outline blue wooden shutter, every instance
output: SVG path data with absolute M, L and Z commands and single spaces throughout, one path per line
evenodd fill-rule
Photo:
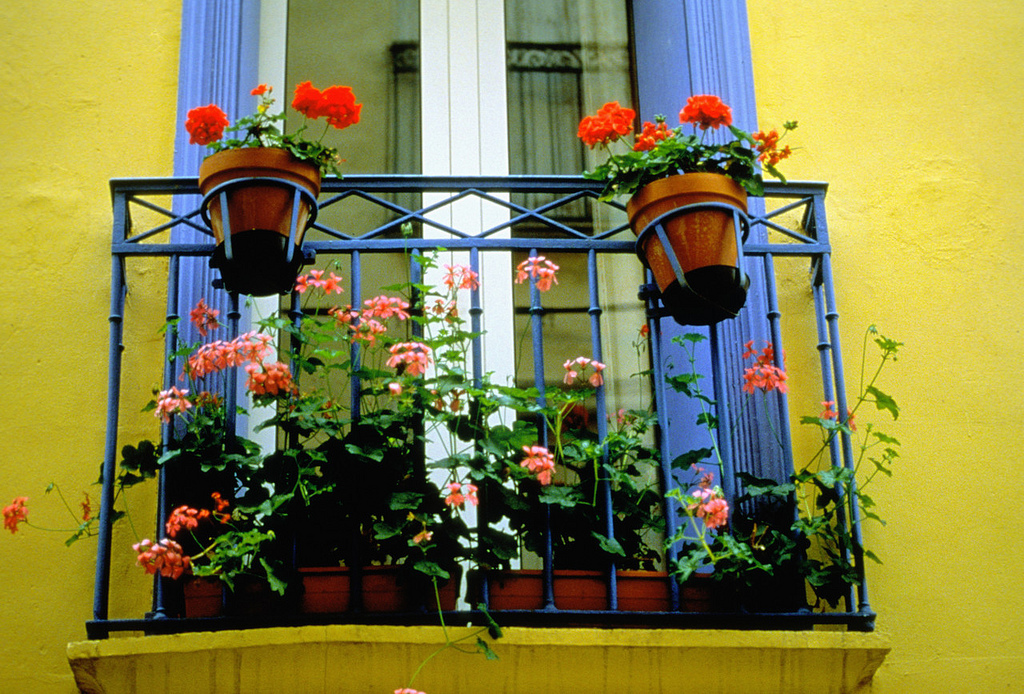
M 656 114 L 665 114 L 670 125 L 678 123 L 677 114 L 689 96 L 696 94 L 718 94 L 732 109 L 734 126 L 752 132 L 758 129 L 745 0 L 639 0 L 632 4 L 640 120 L 653 120 Z M 718 341 L 724 353 L 724 372 L 718 374 L 732 404 L 742 402 L 743 344 L 752 339 L 757 347 L 763 347 L 768 337 L 762 268 L 748 259 L 746 268 L 752 282 L 746 305 L 737 318 L 718 324 Z M 736 469 L 781 479 L 787 474 L 778 446 L 768 439 L 770 434 L 741 419 L 736 428 L 734 463 Z M 699 410 L 689 398 L 670 392 L 666 405 L 674 429 L 693 432 L 668 442 L 672 457 L 707 444 L 707 432 L 694 425 Z M 682 327 L 665 318 L 662 325 L 666 374 L 685 372 L 690 367 L 671 338 L 689 332 L 708 334 L 708 328 Z M 701 386 L 709 396 L 713 394 L 711 357 L 706 349 L 700 352 L 696 369 L 706 376 Z M 760 199 L 751 204 L 751 214 L 759 213 Z

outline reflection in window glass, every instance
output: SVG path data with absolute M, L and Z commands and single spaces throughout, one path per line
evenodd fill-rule
M 632 102 L 633 86 L 626 0 L 505 0 L 506 24 L 510 174 L 577 174 L 594 165 L 604 153 L 589 151 L 575 135 L 581 118 L 609 101 Z M 604 362 L 614 366 L 605 373 L 612 409 L 641 407 L 644 401 L 643 388 L 630 375 L 646 369 L 646 353 L 638 359 L 634 343 L 644 319 L 636 288 L 643 282 L 642 266 L 633 256 L 618 256 L 598 261 L 600 303 L 606 308 L 602 320 Z M 557 254 L 551 258 L 561 268 L 558 290 L 544 295 L 545 378 L 553 385 L 561 378 L 564 359 L 591 354 L 589 300 L 585 258 L 574 254 Z M 550 216 L 586 234 L 625 222 L 618 212 L 585 200 L 566 205 Z M 532 357 L 529 339 L 519 344 L 517 381 L 525 386 L 533 382 Z M 517 332 L 529 329 L 527 288 L 516 287 Z M 512 232 L 520 237 L 545 232 L 539 225 L 523 225 Z M 521 196 L 514 202 L 533 207 L 547 202 L 542 196 Z M 526 257 L 522 253 L 513 259 L 518 263 Z
M 420 83 L 418 65 L 419 3 L 408 0 L 346 0 L 344 4 L 329 0 L 303 0 L 289 3 L 286 63 L 286 82 L 288 86 L 281 100 L 290 102 L 294 85 L 307 80 L 321 90 L 333 85 L 351 86 L 358 103 L 363 104 L 359 123 L 341 131 L 329 127 L 323 140 L 339 150 L 342 174 L 420 173 Z M 397 215 L 375 204 L 351 197 L 322 209 L 318 223 L 346 234 L 357 235 L 388 225 Z M 362 269 L 364 280 L 363 292 L 378 292 L 381 277 L 405 278 L 407 271 L 399 256 L 366 258 Z M 420 196 L 412 194 L 380 195 L 411 210 L 420 207 Z M 347 256 L 333 256 L 317 262 L 322 268 L 331 263 L 348 282 Z M 288 132 L 303 126 L 303 117 L 288 109 Z M 310 241 L 324 238 L 315 228 L 306 235 Z M 319 135 L 320 121 L 310 123 L 310 135 Z M 398 235 L 397 228 L 388 233 Z

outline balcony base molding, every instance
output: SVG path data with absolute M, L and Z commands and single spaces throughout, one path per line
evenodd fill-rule
M 737 694 L 809 691 L 821 693 L 869 692 L 872 679 L 890 649 L 887 639 L 875 633 L 835 631 L 760 631 L 645 629 L 549 629 L 509 627 L 501 639 L 489 643 L 500 659 L 493 662 L 447 649 L 424 667 L 412 686 L 427 692 L 548 692 L 585 690 L 589 692 L 668 691 L 698 681 L 702 690 Z M 183 685 L 193 694 L 254 694 L 286 691 L 313 694 L 379 692 L 403 688 L 419 664 L 445 642 L 442 628 L 429 626 L 331 625 L 126 637 L 70 643 L 66 652 L 80 692 L 102 694 L 180 692 Z M 453 639 L 475 632 L 471 626 L 448 629 Z

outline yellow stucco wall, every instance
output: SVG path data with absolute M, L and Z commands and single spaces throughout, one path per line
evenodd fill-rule
M 867 538 L 886 563 L 869 567 L 872 606 L 879 612 L 878 631 L 889 636 L 894 647 L 876 678 L 875 693 L 1016 691 L 1024 668 L 1022 596 L 1024 588 L 1019 450 L 1024 429 L 1016 412 L 1024 402 L 1014 375 L 1022 338 L 1019 269 L 1024 259 L 1020 241 L 1024 180 L 1014 144 L 1024 125 L 1024 5 L 1015 0 L 977 2 L 795 1 L 748 0 L 759 114 L 763 124 L 799 119 L 792 143 L 803 148 L 784 168 L 796 178 L 829 181 L 828 209 L 846 357 L 852 367 L 863 328 L 873 322 L 907 345 L 885 383 L 903 407 L 899 422 L 886 430 L 900 438 L 904 452 L 893 479 L 880 483 L 873 492 L 889 525 L 871 529 Z
M 785 168 L 794 178 L 830 181 L 828 208 L 841 293 L 838 299 L 848 361 L 857 356 L 862 328 L 873 322 L 908 345 L 885 384 L 904 408 L 893 433 L 903 441 L 904 454 L 895 477 L 875 490 L 889 527 L 869 530 L 868 540 L 886 562 L 869 573 L 879 629 L 894 647 L 876 678 L 875 693 L 1005 691 L 1024 674 L 1022 598 L 1024 587 L 1016 453 L 1023 430 L 1016 413 L 1023 401 L 1011 371 L 1021 338 L 1016 276 L 1024 256 L 1016 239 L 1024 213 L 1024 176 L 1014 154 L 1024 114 L 1024 7 L 1016 0 L 977 2 L 840 2 L 748 0 L 761 122 L 798 118 L 802 124 L 791 140 L 803 149 Z M 0 261 L 0 493 L 29 495 L 37 523 L 63 526 L 57 500 L 41 493 L 56 478 L 74 504 L 95 478 L 101 455 L 105 404 L 110 220 L 107 180 L 118 175 L 170 175 L 175 113 L 180 3 L 171 0 L 67 2 L 0 2 L 0 85 L 7 98 L 4 138 L 0 144 L 0 206 L 8 244 Z M 5 534 L 0 538 L 0 691 L 74 692 L 64 645 L 82 639 L 90 613 L 94 542 L 64 549 L 63 535 Z M 123 611 L 131 597 L 114 596 Z M 482 674 L 486 663 L 464 664 Z
M 103 449 L 106 386 L 111 224 L 108 179 L 120 175 L 171 175 L 177 82 L 180 3 L 175 0 L 91 0 L 84 2 L 14 0 L 0 3 L 0 90 L 5 100 L 0 156 L 0 211 L 5 246 L 0 255 L 0 484 L 5 506 L 16 493 L 30 497 L 30 521 L 66 529 L 71 521 L 55 496 L 42 494 L 50 481 L 58 481 L 76 510 L 84 489 L 93 493 Z M 65 533 L 41 533 L 29 529 L 14 536 L 4 531 L 0 541 L 0 692 L 76 692 L 65 654 L 67 642 L 84 638 L 84 621 L 90 617 L 95 540 L 64 549 Z M 149 279 L 139 270 L 131 279 L 137 285 Z M 146 328 L 150 338 L 160 316 Z

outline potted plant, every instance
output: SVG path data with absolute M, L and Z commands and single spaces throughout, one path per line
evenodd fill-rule
M 361 107 L 348 86 L 332 86 L 320 92 L 309 81 L 297 85 L 291 106 L 306 118 L 302 126 L 293 133 L 283 133 L 284 112 L 272 113 L 272 88 L 262 84 L 251 91 L 259 100 L 255 114 L 241 118 L 232 126 L 221 108 L 212 104 L 190 110 L 185 125 L 192 143 L 208 146 L 213 152 L 200 165 L 199 185 L 203 198 L 202 214 L 218 242 L 210 264 L 220 268 L 226 289 L 259 296 L 289 291 L 300 266 L 305 262 L 300 248 L 305 230 L 315 220 L 322 173 L 339 173 L 337 151 L 322 142 L 329 128 L 343 129 L 359 122 Z M 324 119 L 324 126 L 317 140 L 306 137 L 311 120 Z M 236 134 L 224 139 L 224 132 Z
M 630 150 L 612 154 L 611 145 L 633 132 L 635 112 L 612 101 L 581 121 L 577 135 L 589 148 L 600 146 L 608 152 L 608 160 L 583 175 L 604 184 L 601 199 L 630 195 L 626 208 L 632 230 L 637 236 L 637 254 L 653 274 L 664 304 L 676 321 L 684 325 L 708 325 L 736 315 L 745 302 L 749 281 L 740 264 L 742 242 L 748 232 L 747 195 L 763 195 L 763 181 L 758 167 L 785 181 L 775 166 L 792 153 L 788 146 L 779 148 L 779 141 L 798 124 L 787 122 L 781 135 L 775 130 L 750 134 L 732 125 L 732 111 L 716 95 L 692 95 L 679 115 L 681 125 L 670 129 L 662 115 L 653 123 L 645 121 Z M 734 138 L 723 142 L 708 137 L 708 130 L 716 130 L 725 125 Z M 693 133 L 684 134 L 683 125 L 693 125 Z
M 530 433 L 547 430 L 550 447 L 540 446 L 537 439 L 521 448 L 518 466 L 506 468 L 503 480 L 482 479 L 482 488 L 488 492 L 489 509 L 503 518 L 525 549 L 540 558 L 551 552 L 554 605 L 560 609 L 609 610 L 608 571 L 616 570 L 620 585 L 620 609 L 667 609 L 668 584 L 663 573 L 653 577 L 654 590 L 665 597 L 665 602 L 640 608 L 644 598 L 637 596 L 623 605 L 622 583 L 651 577 L 661 557 L 655 537 L 663 531 L 662 500 L 655 483 L 657 458 L 649 437 L 653 416 L 643 411 L 620 412 L 604 439 L 598 438 L 581 416 L 594 390 L 590 377 L 600 384 L 595 367 L 604 366 L 582 357 L 568 361 L 566 377 L 571 387 L 547 391 L 547 405 L 536 409 L 544 423 Z M 489 564 L 489 601 L 492 609 L 542 609 L 545 605 L 542 570 L 500 570 L 503 562 Z M 605 519 L 605 492 L 611 511 L 611 525 Z
M 700 334 L 688 334 L 676 339 L 690 355 L 691 371 L 669 379 L 672 387 L 700 402 L 703 410 L 697 422 L 708 430 L 710 445 L 681 455 L 674 463 L 691 481 L 667 493 L 678 502 L 683 521 L 670 541 L 680 550 L 673 572 L 681 582 L 700 572 L 723 588 L 718 600 L 719 609 L 740 609 L 752 612 L 791 612 L 808 608 L 808 596 L 814 596 L 813 609 L 835 609 L 863 579 L 863 559 L 880 560 L 860 544 L 858 526 L 865 518 L 882 522 L 865 490 L 878 475 L 891 476 L 893 464 L 899 455 L 899 442 L 871 424 L 856 424 L 857 411 L 869 402 L 896 420 L 900 410 L 893 398 L 878 388 L 877 381 L 883 367 L 895 358 L 902 344 L 878 334 L 873 325 L 864 338 L 871 337 L 880 354 L 875 372 L 862 378 L 863 389 L 845 416 L 837 412 L 835 401 L 823 402 L 821 414 L 801 417 L 801 422 L 821 431 L 821 444 L 809 461 L 784 480 L 769 479 L 742 472 L 736 474 L 742 488 L 731 504 L 715 481 L 720 478 L 722 463 L 717 436 L 715 404 L 700 388 L 700 375 L 693 370 L 695 345 L 704 339 Z M 763 399 L 773 391 L 787 393 L 787 376 L 771 344 L 759 350 L 749 343 L 744 357 L 752 361 L 743 374 L 745 392 L 753 399 Z M 853 468 L 831 465 L 827 455 L 838 436 L 861 436 Z M 777 430 L 777 423 L 765 423 Z
M 360 309 L 329 303 L 342 289 L 336 274 L 317 270 L 298 278 L 297 289 L 313 302 L 297 323 L 274 315 L 259 322 L 261 333 L 287 336 L 291 344 L 289 364 L 269 361 L 266 354 L 242 351 L 241 357 L 225 356 L 218 340 L 190 354 L 187 377 L 205 377 L 204 364 L 235 366 L 247 373 L 247 387 L 257 403 L 274 406 L 277 413 L 264 424 L 278 430 L 283 446 L 254 460 L 236 456 L 229 459 L 235 508 L 227 530 L 192 545 L 191 572 L 216 576 L 232 588 L 235 575 L 255 573 L 283 596 L 292 591 L 305 611 L 411 611 L 432 605 L 435 578 L 449 585 L 444 607 L 453 609 L 466 526 L 451 508 L 443 486 L 429 477 L 421 451 L 425 416 L 420 383 L 432 350 L 423 342 L 421 350 L 411 347 L 410 304 L 399 296 L 377 296 Z M 172 410 L 190 426 L 196 419 L 197 402 Z M 402 401 L 402 382 L 415 400 Z
M 603 587 L 602 574 L 615 565 L 621 570 L 650 569 L 660 556 L 652 539 L 660 528 L 661 500 L 652 480 L 656 456 L 649 442 L 650 413 L 625 413 L 601 442 L 580 415 L 602 382 L 604 365 L 583 356 L 567 361 L 562 387 L 549 389 L 545 406 L 538 404 L 538 391 L 471 378 L 468 363 L 472 337 L 458 311 L 458 291 L 479 288 L 475 272 L 458 265 L 439 269 L 433 257 L 417 257 L 425 274 L 443 270 L 442 282 L 396 284 L 397 295 L 376 296 L 359 309 L 336 302 L 340 277 L 317 270 L 297 280 L 308 307 L 299 322 L 275 316 L 259 322 L 262 336 L 276 332 L 290 339 L 289 365 L 268 362 L 259 349 L 265 339 L 248 335 L 243 341 L 258 348 L 231 349 L 216 341 L 187 351 L 189 388 L 196 393 L 212 365 L 238 363 L 257 402 L 276 405 L 276 414 L 268 421 L 285 443 L 281 450 L 256 459 L 235 452 L 230 459 L 234 512 L 215 537 L 190 537 L 191 573 L 217 576 L 232 587 L 236 575 L 255 574 L 283 595 L 297 582 L 305 589 L 298 598 L 305 609 L 342 610 L 361 602 L 334 578 L 361 573 L 362 608 L 372 610 L 373 587 L 383 571 L 393 573 L 400 587 L 382 590 L 379 596 L 402 596 L 387 609 L 412 609 L 428 600 L 434 579 L 455 587 L 462 562 L 486 569 L 506 568 L 522 546 L 541 556 L 548 513 L 554 520 L 554 555 L 558 570 L 588 570 L 584 580 Z M 156 411 L 205 428 L 214 421 L 200 418 L 211 398 L 166 401 Z M 600 520 L 598 488 L 608 484 L 615 518 L 611 532 Z M 311 604 L 310 589 L 331 577 L 333 586 L 323 608 Z M 543 258 L 525 260 L 521 279 L 545 280 Z M 463 510 L 480 502 L 484 521 L 471 530 L 463 520 Z M 428 457 L 422 445 L 429 439 L 445 454 Z M 288 575 L 288 552 L 300 567 L 298 575 Z M 215 517 L 195 505 L 192 516 Z M 546 431 L 552 452 L 540 445 Z M 219 465 L 207 462 L 203 470 L 213 473 Z M 454 606 L 451 592 L 442 607 Z
M 608 570 L 650 569 L 660 557 L 654 537 L 661 524 L 661 498 L 655 489 L 649 413 L 622 413 L 602 438 L 586 422 L 589 404 L 602 384 L 604 365 L 585 356 L 567 360 L 562 387 L 550 388 L 542 405 L 539 391 L 473 377 L 468 360 L 475 334 L 466 328 L 458 307 L 459 294 L 480 289 L 476 273 L 464 266 L 439 266 L 433 257 L 415 256 L 425 275 L 442 275 L 437 283 L 405 281 L 355 307 L 342 303 L 342 277 L 316 269 L 295 281 L 305 307 L 301 317 L 273 315 L 254 321 L 254 330 L 231 338 L 203 300 L 190 314 L 201 341 L 181 346 L 170 356 L 181 368 L 175 385 L 158 392 L 148 407 L 164 424 L 165 437 L 124 447 L 116 484 L 119 491 L 165 472 L 167 506 L 159 534 L 133 543 L 138 563 L 148 572 L 164 576 L 167 591 L 183 582 L 188 595 L 216 580 L 225 591 L 208 593 L 200 612 L 186 602 L 186 615 L 208 614 L 213 608 L 245 613 L 255 592 L 259 609 L 323 611 L 452 609 L 464 564 L 489 571 L 507 568 L 523 547 L 542 556 L 549 513 L 554 518 L 553 549 L 557 570 L 586 570 L 589 582 L 602 587 Z M 262 425 L 277 432 L 276 450 L 266 451 L 232 430 L 236 381 L 273 413 Z M 555 268 L 540 258 L 529 258 L 516 279 L 552 288 Z M 610 528 L 599 511 L 607 487 L 614 519 Z M 470 528 L 464 511 L 479 504 L 480 520 Z M 165 328 L 179 334 L 176 319 Z

